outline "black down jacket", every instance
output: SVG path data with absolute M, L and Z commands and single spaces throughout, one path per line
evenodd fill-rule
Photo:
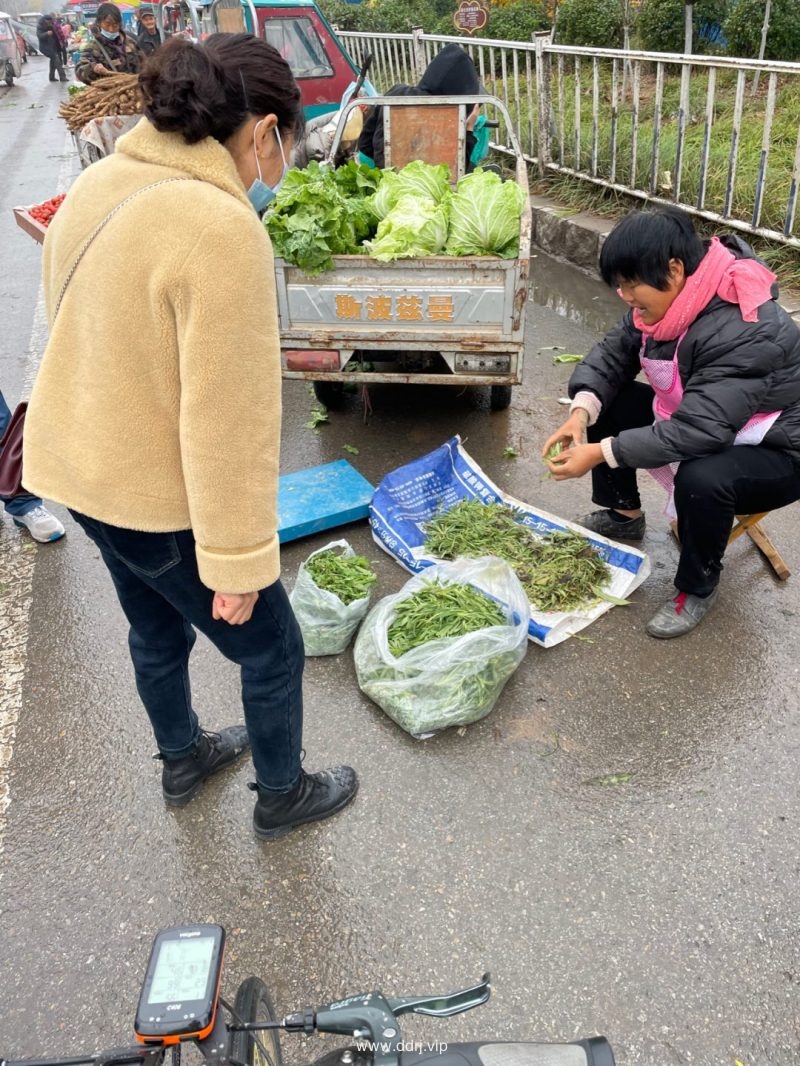
M 621 467 L 650 468 L 718 452 L 732 445 L 735 435 L 755 413 L 783 411 L 761 444 L 790 453 L 800 464 L 800 329 L 777 302 L 777 289 L 773 285 L 773 298 L 759 307 L 757 322 L 744 322 L 738 306 L 714 296 L 690 326 L 678 348 L 678 366 L 684 391 L 681 405 L 669 420 L 655 422 L 650 426 L 622 431 L 612 444 L 614 454 Z M 634 380 L 640 371 L 641 332 L 633 325 L 632 310 L 593 348 L 571 376 L 568 389 L 571 398 L 584 389 L 593 392 L 606 408 L 624 385 Z M 652 338 L 647 341 L 646 358 L 672 361 L 677 341 L 656 343 Z M 755 258 L 751 247 L 735 235 L 722 236 L 721 241 L 738 258 Z
M 388 91 L 387 96 L 438 96 L 475 94 L 476 100 L 484 93 L 475 67 L 468 53 L 458 45 L 452 43 L 447 45 L 429 64 L 417 86 L 397 85 Z M 374 107 L 368 112 L 358 144 L 358 151 L 374 161 L 376 168 L 383 169 L 385 165 L 383 108 Z M 470 157 L 475 144 L 475 138 L 471 131 L 467 131 L 466 142 L 466 171 L 471 170 Z

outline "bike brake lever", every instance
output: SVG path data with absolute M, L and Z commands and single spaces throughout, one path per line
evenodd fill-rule
M 477 1007 L 487 1002 L 491 994 L 491 977 L 487 971 L 478 984 L 463 990 L 441 996 L 407 997 L 387 1000 L 392 1013 L 396 1016 L 411 1012 L 423 1015 L 439 1017 L 449 1017 Z

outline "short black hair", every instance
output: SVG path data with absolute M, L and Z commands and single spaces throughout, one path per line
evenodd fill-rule
M 613 288 L 621 281 L 644 283 L 664 292 L 669 286 L 669 264 L 672 259 L 682 261 L 687 277 L 695 272 L 706 253 L 706 246 L 695 230 L 691 218 L 684 212 L 674 207 L 662 207 L 649 210 L 635 210 L 623 218 L 608 235 L 600 254 L 599 266 L 602 279 Z

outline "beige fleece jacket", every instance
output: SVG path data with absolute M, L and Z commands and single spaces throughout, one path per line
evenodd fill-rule
M 233 593 L 256 591 L 278 579 L 277 494 L 281 408 L 280 352 L 272 252 L 268 236 L 252 208 L 229 152 L 211 137 L 189 147 L 178 134 L 161 134 L 144 118 L 116 144 L 116 153 L 85 170 L 72 186 L 44 241 L 44 284 L 50 334 L 27 412 L 24 446 L 25 488 L 111 525 L 142 531 L 193 530 L 201 579 L 212 590 Z M 59 292 L 88 235 L 110 210 L 136 189 L 175 176 L 193 178 L 150 189 L 122 207 L 91 244 L 69 283 L 55 323 L 53 317 Z

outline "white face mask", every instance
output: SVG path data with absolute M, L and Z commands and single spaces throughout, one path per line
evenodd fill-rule
M 283 163 L 283 169 L 281 177 L 275 186 L 270 186 L 263 182 L 260 161 L 256 147 L 256 139 L 259 126 L 266 120 L 261 120 L 255 126 L 253 136 L 253 146 L 258 176 L 253 182 L 248 190 L 248 199 L 260 215 L 275 198 L 282 182 L 289 168 L 285 155 L 281 137 L 278 128 L 274 127 Z

